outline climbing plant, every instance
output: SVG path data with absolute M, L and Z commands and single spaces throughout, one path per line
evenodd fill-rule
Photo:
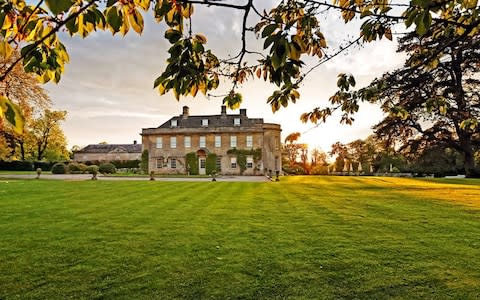
M 198 159 L 197 155 L 193 152 L 191 152 L 186 154 L 186 167 L 190 175 L 198 175 Z
M 213 153 L 211 153 L 207 155 L 206 162 L 206 174 L 211 175 L 213 171 L 218 172 L 217 168 L 216 167 L 216 163 L 217 155 Z

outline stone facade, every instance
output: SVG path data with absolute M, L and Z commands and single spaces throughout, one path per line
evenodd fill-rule
M 91 144 L 78 151 L 74 153 L 74 160 L 78 162 L 97 161 L 103 162 L 114 161 L 140 160 L 141 158 L 142 145 L 138 144 L 135 141 L 134 144 Z
M 192 173 L 205 174 L 207 170 L 207 158 L 211 153 L 216 155 L 216 168 L 217 173 L 228 175 L 260 175 L 270 171 L 274 174 L 276 170 L 281 170 L 281 125 L 264 123 L 263 119 L 247 117 L 245 109 L 241 109 L 239 114 L 227 114 L 225 105 L 221 107 L 221 115 L 189 116 L 189 108 L 185 106 L 181 115 L 173 117 L 157 128 L 148 128 L 142 129 L 142 140 L 143 150 L 148 150 L 149 156 L 149 170 L 161 174 L 183 174 Z M 195 159 L 198 170 L 193 170 L 187 161 L 187 153 L 195 153 Z M 246 159 L 246 164 L 242 163 L 242 154 Z M 242 173 L 242 164 L 245 168 Z

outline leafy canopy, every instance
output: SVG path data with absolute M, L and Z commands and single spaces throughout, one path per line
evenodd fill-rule
M 131 31 L 141 34 L 144 27 L 144 13 L 151 12 L 157 22 L 162 22 L 168 27 L 164 35 L 171 45 L 167 65 L 154 83 L 160 94 L 172 91 L 177 99 L 187 95 L 207 94 L 219 86 L 221 76 L 232 82 L 231 92 L 224 96 L 224 102 L 231 108 L 239 107 L 242 99 L 236 88 L 247 80 L 257 77 L 274 84 L 277 88 L 267 100 L 274 112 L 301 98 L 298 89 L 304 79 L 311 71 L 352 46 L 384 38 L 393 39 L 394 24 L 402 23 L 421 37 L 430 32 L 433 24 L 439 24 L 433 33 L 438 36 L 453 36 L 454 42 L 457 37 L 477 35 L 479 30 L 479 9 L 477 0 L 412 0 L 408 5 L 382 0 L 369 1 L 361 0 L 335 0 L 332 4 L 314 0 L 282 0 L 270 11 L 259 12 L 255 0 L 246 0 L 241 4 L 224 0 L 43 0 L 32 4 L 23 0 L 0 0 L 0 55 L 7 60 L 16 48 L 22 55 L 0 74 L 0 83 L 20 61 L 26 71 L 35 74 L 43 82 L 59 82 L 69 59 L 67 51 L 58 34 L 64 29 L 72 36 L 86 38 L 96 30 L 108 30 L 115 34 L 124 35 Z M 238 54 L 227 59 L 218 58 L 207 46 L 207 36 L 193 32 L 191 19 L 196 5 L 217 6 L 243 12 L 241 47 Z M 344 21 L 349 22 L 356 18 L 363 19 L 358 36 L 339 49 L 328 49 L 327 38 L 321 28 L 321 16 L 333 10 L 340 11 Z M 349 123 L 353 120 L 348 116 L 359 109 L 344 93 L 354 84 L 353 77 L 341 75 L 341 91 L 329 100 L 347 113 L 342 121 Z M 20 133 L 23 126 L 19 113 L 7 96 L 3 97 L 0 104 L 2 117 L 7 119 Z M 264 49 L 260 53 L 249 50 L 246 35 L 254 33 Z M 303 120 L 319 121 L 330 115 L 332 110 L 318 110 L 303 116 Z M 435 64 L 442 52 L 441 47 L 416 63 L 423 65 Z M 245 54 L 258 55 L 256 62 L 246 61 Z M 306 65 L 306 56 L 315 57 L 315 65 Z M 253 24 L 249 23 L 250 15 L 257 15 L 257 21 Z M 370 99 L 371 94 L 361 94 L 363 98 Z

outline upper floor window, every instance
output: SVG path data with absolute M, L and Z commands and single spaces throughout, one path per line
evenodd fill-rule
M 184 139 L 184 147 L 186 148 L 190 148 L 191 146 L 191 137 L 189 136 L 185 136 Z
M 202 126 L 207 127 L 208 127 L 209 124 L 209 120 L 207 119 L 202 119 Z
M 170 137 L 170 148 L 174 149 L 175 147 L 176 149 L 176 137 Z
M 253 146 L 253 136 L 249 135 L 247 136 L 246 137 L 246 147 L 248 148 L 252 148 Z
M 240 126 L 241 122 L 241 119 L 239 118 L 234 118 L 234 126 Z
M 204 136 L 200 136 L 199 143 L 199 147 L 201 148 L 205 148 L 206 146 L 206 137 Z
M 221 148 L 221 137 L 222 136 L 219 135 L 215 136 L 215 147 L 219 148 L 220 146 Z
M 171 127 L 177 127 L 178 125 L 178 120 L 171 120 Z
M 157 137 L 156 140 L 156 148 L 159 149 L 163 148 L 163 141 L 162 137 Z
M 230 136 L 230 147 L 232 148 L 236 148 L 237 146 L 237 137 L 235 136 Z

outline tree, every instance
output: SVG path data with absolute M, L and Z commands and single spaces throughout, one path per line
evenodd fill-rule
M 3 22 L 0 32 L 0 55 L 8 59 L 15 48 L 22 54 L 0 74 L 1 83 L 20 61 L 26 71 L 34 73 L 44 82 L 60 80 L 69 57 L 58 33 L 63 30 L 84 38 L 96 30 L 109 30 L 114 34 L 119 33 L 124 35 L 131 29 L 141 35 L 144 25 L 142 11 L 152 11 L 157 22 L 164 22 L 168 27 L 164 35 L 171 45 L 166 67 L 154 83 L 160 94 L 172 91 L 177 99 L 190 94 L 194 96 L 199 92 L 206 94 L 220 86 L 220 76 L 231 82 L 231 92 L 224 96 L 224 102 L 231 108 L 239 107 L 242 97 L 235 89 L 254 75 L 275 85 L 276 89 L 267 100 L 274 112 L 301 97 L 298 88 L 306 76 L 314 69 L 355 45 L 383 38 L 392 39 L 394 24 L 403 23 L 408 28 L 413 27 L 418 36 L 423 36 L 434 23 L 444 25 L 436 34 L 446 37 L 452 30 L 459 36 L 469 35 L 478 31 L 480 21 L 477 1 L 457 1 L 415 0 L 408 4 L 383 1 L 357 1 L 335 0 L 333 4 L 315 0 L 289 0 L 281 1 L 269 11 L 260 13 L 256 5 L 259 1 L 247 0 L 241 5 L 223 0 L 71 0 L 40 0 L 36 3 L 28 4 L 23 0 L 8 1 L 0 0 L 0 18 Z M 242 12 L 241 46 L 238 54 L 225 59 L 219 58 L 207 48 L 207 38 L 199 33 L 194 33 L 191 19 L 194 13 L 194 6 L 221 7 Z M 360 28 L 360 36 L 355 37 L 336 49 L 327 49 L 327 40 L 320 26 L 320 17 L 333 11 L 339 12 L 346 23 L 358 16 L 364 20 Z M 19 112 L 8 97 L 0 97 L 1 113 L 20 133 L 22 124 Z M 264 49 L 260 52 L 250 50 L 247 44 L 247 34 L 256 34 Z M 355 83 L 353 77 L 342 74 L 338 85 L 347 88 Z M 320 120 L 329 113 L 317 111 L 301 119 Z M 359 109 L 354 105 L 340 105 L 348 113 Z M 305 64 L 307 55 L 316 58 L 313 64 Z M 431 56 L 436 58 L 443 49 L 437 47 Z M 332 103 L 337 104 L 344 100 L 334 96 Z M 253 13 L 260 19 L 251 23 Z M 419 63 L 426 65 L 430 62 L 429 58 Z M 343 121 L 350 122 L 348 117 Z
M 301 135 L 299 132 L 295 132 L 290 134 L 285 138 L 284 143 L 284 149 L 286 153 L 289 165 L 291 167 L 296 163 L 298 156 L 300 153 L 302 148 L 302 144 L 297 143 L 297 142 Z
M 339 172 L 343 172 L 345 164 L 345 160 L 349 158 L 349 156 L 346 145 L 343 144 L 339 142 L 335 142 L 331 147 L 331 152 L 330 150 L 329 155 L 333 156 L 336 155 L 335 166 L 335 171 Z
M 27 128 L 19 141 L 22 160 L 29 158 L 37 160 L 41 160 L 47 157 L 47 153 L 53 161 L 60 158 L 68 158 L 68 152 L 66 148 L 66 140 L 62 130 L 60 127 L 60 122 L 65 120 L 66 111 L 52 111 L 47 109 L 40 117 L 31 121 L 31 123 L 27 124 Z
M 66 154 L 66 140 L 61 129 L 57 126 L 53 126 L 52 131 L 48 133 L 49 136 L 46 145 L 40 147 L 40 153 L 38 149 L 36 138 L 39 134 L 38 129 L 44 117 L 50 114 L 51 101 L 47 94 L 36 78 L 32 74 L 26 73 L 20 65 L 16 65 L 3 81 L 0 90 L 3 95 L 8 96 L 11 101 L 22 113 L 22 121 L 25 126 L 25 130 L 21 133 L 14 130 L 16 129 L 8 124 L 4 124 L 2 119 L 0 119 L 0 143 L 2 147 L 0 154 L 0 159 L 38 159 L 39 153 L 44 157 L 54 160 L 69 158 Z M 0 69 L 3 70 L 12 64 L 21 55 L 15 51 L 7 60 L 0 60 Z
M 377 97 L 385 110 L 395 110 L 397 114 L 391 114 L 374 127 L 377 134 L 399 142 L 402 150 L 412 153 L 417 153 L 430 148 L 452 148 L 462 154 L 464 162 L 464 171 L 467 176 L 473 176 L 475 164 L 474 159 L 474 153 L 480 146 L 480 129 L 477 125 L 480 119 L 480 79 L 480 33 L 458 40 L 453 44 L 448 40 L 437 37 L 431 32 L 420 40 L 414 35 L 409 35 L 400 40 L 399 50 L 409 53 L 410 57 L 404 67 L 391 73 L 386 74 L 372 84 L 382 86 L 377 93 Z M 442 55 L 438 60 L 432 61 L 432 68 L 414 68 L 410 67 L 411 62 L 421 59 L 424 54 L 418 53 L 427 48 L 433 48 L 438 47 L 443 48 Z
M 320 150 L 322 149 L 314 148 L 311 153 L 311 163 L 312 167 L 314 167 L 318 165 L 321 166 L 327 166 L 328 164 L 327 159 L 327 155 L 324 151 Z

